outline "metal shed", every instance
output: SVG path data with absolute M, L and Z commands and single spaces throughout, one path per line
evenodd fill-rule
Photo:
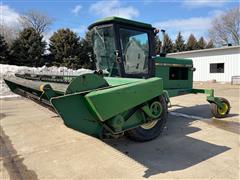
M 208 49 L 189 51 L 174 53 L 167 54 L 168 57 L 193 59 L 193 64 L 196 69 L 194 73 L 194 81 L 205 81 L 214 80 L 224 82 L 231 82 L 233 76 L 240 76 L 240 46 L 227 46 L 229 47 L 225 47 Z

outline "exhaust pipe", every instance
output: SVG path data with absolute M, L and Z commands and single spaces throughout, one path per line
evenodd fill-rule
M 162 35 L 162 39 L 160 52 L 160 56 L 162 57 L 166 57 L 165 44 L 165 30 L 161 29 Z

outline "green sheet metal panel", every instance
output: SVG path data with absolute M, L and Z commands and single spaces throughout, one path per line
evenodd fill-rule
M 95 26 L 102 24 L 115 23 L 127 24 L 128 25 L 142 28 L 146 28 L 151 29 L 153 28 L 151 24 L 149 24 L 141 22 L 131 20 L 118 17 L 116 17 L 112 16 L 114 17 L 109 17 L 98 20 L 94 23 L 89 26 L 88 29 L 90 29 Z
M 193 70 L 192 72 L 193 65 L 192 60 L 188 59 L 167 58 L 165 58 L 167 57 L 157 57 L 155 60 L 155 76 L 163 79 L 163 86 L 165 90 L 172 89 L 190 89 L 192 88 L 193 74 Z M 188 79 L 184 80 L 176 80 L 170 79 L 170 69 L 171 67 L 184 68 L 188 68 L 187 74 Z
M 66 90 L 65 94 L 70 94 L 80 92 L 87 91 L 95 89 L 103 88 L 109 86 L 109 85 L 105 79 L 102 76 L 90 73 L 86 74 L 85 74 L 78 76 L 72 80 Z
M 176 64 L 189 65 L 193 65 L 193 63 L 191 59 L 182 59 L 178 58 L 162 57 L 156 57 L 155 60 L 156 63 L 163 63 Z
M 163 90 L 162 78 L 149 78 L 151 79 L 147 79 L 132 83 L 101 90 L 89 92 L 85 97 L 87 100 L 89 104 L 97 116 L 98 116 L 99 120 L 104 121 L 117 115 L 118 114 L 130 109 L 147 101 L 162 94 Z
M 141 81 L 144 79 L 130 78 L 122 78 L 116 77 L 118 78 L 114 77 L 104 77 L 104 78 L 110 86 L 116 86 L 120 85 L 127 84 L 139 81 Z
M 175 97 L 176 96 L 188 94 L 192 92 L 192 89 L 169 89 L 167 90 L 169 97 Z
M 84 99 L 84 94 L 78 93 L 75 94 L 67 95 L 56 97 L 51 99 L 51 102 L 53 106 L 58 113 L 60 115 L 64 122 L 64 124 L 71 128 L 76 130 L 93 136 L 98 137 L 101 135 L 102 131 L 102 125 L 101 125 L 97 122 L 97 118 L 94 115 L 89 108 L 88 103 L 87 104 L 85 97 Z

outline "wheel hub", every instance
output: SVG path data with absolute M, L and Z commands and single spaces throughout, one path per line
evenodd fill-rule
M 154 116 L 154 120 L 155 119 L 159 118 L 162 112 L 162 106 L 160 102 L 156 101 L 154 101 L 150 106 L 149 108 L 152 115 L 153 118 Z M 152 128 L 157 124 L 158 120 L 155 120 L 148 122 L 140 126 L 144 129 L 150 129 Z
M 219 114 L 224 115 L 227 113 L 228 109 L 228 105 L 227 104 L 223 102 L 223 107 L 222 108 L 218 108 L 218 110 Z
M 156 118 L 160 117 L 160 116 L 162 112 L 162 107 L 160 103 L 161 102 L 156 101 L 154 102 L 150 105 L 150 110 L 152 114 L 153 117 Z
M 144 124 L 139 127 L 142 127 L 144 129 L 150 129 L 154 127 L 157 123 L 158 120 L 154 120 L 156 121 L 152 121 Z

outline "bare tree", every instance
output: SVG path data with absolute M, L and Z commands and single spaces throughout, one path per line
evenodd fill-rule
M 240 8 L 238 7 L 234 7 L 236 8 L 231 9 L 217 17 L 212 20 L 211 28 L 209 30 L 209 36 L 214 42 L 217 46 L 220 46 L 224 44 L 228 44 L 230 43 L 234 45 L 239 45 L 240 43 Z
M 17 37 L 20 30 L 19 28 L 11 26 L 7 26 L 6 24 L 2 24 L 0 27 L 0 33 L 4 38 L 8 45 L 11 45 L 12 43 L 16 38 Z
M 45 32 L 49 27 L 52 24 L 53 20 L 53 19 L 46 15 L 41 12 L 31 10 L 33 11 L 29 11 L 23 15 L 21 15 L 19 20 L 23 28 L 27 28 L 31 27 L 35 29 L 35 30 L 41 34 Z

